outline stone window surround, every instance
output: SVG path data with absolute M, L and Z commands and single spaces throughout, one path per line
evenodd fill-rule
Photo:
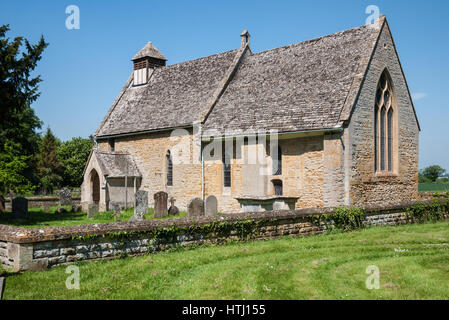
M 387 67 L 385 67 L 381 73 L 376 88 L 374 107 L 374 113 L 377 113 L 377 126 L 373 126 L 375 129 L 373 133 L 374 135 L 374 139 L 377 139 L 377 143 L 373 147 L 373 153 L 378 156 L 374 158 L 376 162 L 376 158 L 378 163 L 374 165 L 375 171 L 374 176 L 379 178 L 386 177 L 395 177 L 399 176 L 398 170 L 399 166 L 398 143 L 398 111 L 395 92 L 394 85 Z M 381 132 L 380 134 L 381 108 L 377 108 L 377 89 L 379 88 L 381 76 L 385 74 L 386 75 L 387 83 L 391 97 L 390 98 L 391 101 L 385 113 L 385 170 L 381 170 L 381 153 L 380 142 Z M 392 129 L 393 134 L 392 145 L 392 169 L 388 168 L 388 159 L 389 155 L 388 150 L 388 112 L 391 108 L 393 110 Z M 382 98 L 383 100 L 383 93 Z

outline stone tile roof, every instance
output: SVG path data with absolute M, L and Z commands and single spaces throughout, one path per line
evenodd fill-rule
M 124 153 L 103 152 L 98 150 L 94 150 L 94 153 L 102 171 L 103 175 L 110 177 L 123 177 L 126 175 L 130 177 L 141 177 L 141 174 L 138 168 L 131 155 Z
M 379 35 L 379 28 L 363 26 L 327 36 L 250 55 L 245 56 L 233 79 L 207 119 L 203 128 L 205 135 L 214 135 L 225 131 L 237 134 L 250 130 L 276 130 L 283 132 L 333 128 L 341 125 L 340 115 L 351 90 L 358 90 L 360 85 L 350 88 L 356 75 L 364 72 Z
M 203 108 L 207 105 L 209 99 L 215 91 L 239 50 L 234 50 L 169 66 L 155 68 L 148 84 L 136 87 L 128 86 L 103 121 L 96 133 L 97 137 L 127 133 L 162 129 L 185 126 L 191 126 L 203 112 Z
M 383 17 L 375 26 L 363 26 L 307 41 L 253 54 L 248 50 L 239 49 L 173 65 L 156 68 L 153 73 L 148 84 L 135 87 L 130 86 L 130 79 L 122 90 L 95 133 L 98 138 L 116 135 L 191 126 L 197 120 L 205 121 L 203 128 L 205 135 L 214 135 L 227 130 L 236 134 L 251 130 L 270 130 L 275 129 L 281 132 L 328 129 L 341 126 L 345 114 L 350 111 L 362 83 L 363 76 L 385 20 Z M 231 69 L 232 77 L 221 90 L 217 90 L 224 82 Z

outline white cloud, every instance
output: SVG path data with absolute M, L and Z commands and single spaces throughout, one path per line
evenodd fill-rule
M 427 97 L 427 93 L 421 92 L 417 92 L 419 93 L 413 93 L 412 95 L 412 99 L 415 100 L 419 100 L 424 98 Z

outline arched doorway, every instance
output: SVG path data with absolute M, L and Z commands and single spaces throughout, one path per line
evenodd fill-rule
M 100 198 L 100 181 L 99 176 L 96 170 L 94 168 L 91 172 L 90 185 L 91 183 L 91 190 L 92 202 L 96 204 L 99 204 Z

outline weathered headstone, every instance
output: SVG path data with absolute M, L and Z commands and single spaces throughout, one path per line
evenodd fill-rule
M 93 203 L 92 203 L 88 205 L 88 218 L 94 218 L 97 213 L 98 213 L 99 208 L 97 204 Z
M 148 192 L 143 190 L 140 190 L 135 193 L 135 214 L 142 214 L 143 216 L 147 214 L 148 212 Z
M 154 194 L 154 217 L 156 218 L 163 217 L 167 216 L 167 205 L 168 195 L 165 191 L 161 191 Z
M 112 207 L 114 220 L 115 221 L 119 220 L 121 212 L 121 208 L 120 204 L 112 202 L 111 205 L 111 209 Z
M 202 199 L 198 198 L 193 198 L 195 199 L 191 200 L 188 206 L 188 215 L 189 217 L 196 216 L 204 216 L 204 202 Z
M 63 206 L 64 205 L 72 205 L 72 198 L 71 191 L 70 189 L 65 187 L 60 190 L 59 191 L 59 205 Z
M 13 217 L 22 219 L 28 217 L 28 201 L 26 198 L 22 197 L 18 197 L 13 199 L 12 200 L 12 209 Z
M 217 199 L 214 195 L 210 195 L 206 198 L 205 207 L 205 212 L 206 216 L 212 216 L 216 214 L 217 212 Z
M 174 205 L 176 204 L 174 204 L 176 200 L 172 197 L 170 199 L 170 206 L 168 210 L 168 215 L 173 216 L 179 215 L 179 209 Z
M 2 194 L 1 196 L 0 194 L 0 213 L 1 213 L 5 212 L 6 208 L 5 203 L 5 199 Z

